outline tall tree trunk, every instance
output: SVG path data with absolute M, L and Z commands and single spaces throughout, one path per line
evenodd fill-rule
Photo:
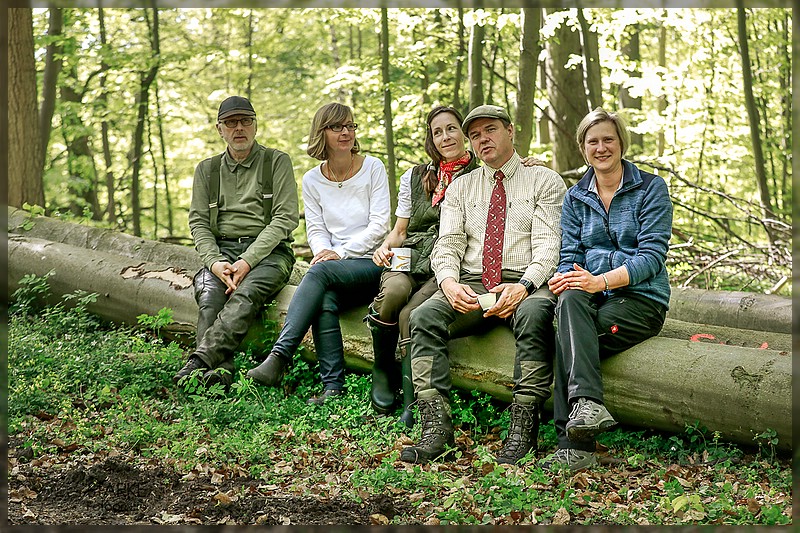
M 533 132 L 534 106 L 534 98 L 536 87 L 536 74 L 539 53 L 541 48 L 539 42 L 539 28 L 541 24 L 541 10 L 537 8 L 522 8 L 521 13 L 522 18 L 521 25 L 522 29 L 520 43 L 519 67 L 516 100 L 516 111 L 514 119 L 516 130 L 514 146 L 517 152 L 522 155 L 528 155 Z
M 49 7 L 49 20 L 48 37 L 53 40 L 47 45 L 45 64 L 42 83 L 43 91 L 40 115 L 40 134 L 42 149 L 42 168 L 44 168 L 44 161 L 47 156 L 47 151 L 51 133 L 52 123 L 56 102 L 56 93 L 58 77 L 62 66 L 62 46 L 60 40 L 63 28 L 63 10 L 59 8 Z
M 547 63 L 548 67 L 547 88 L 550 107 L 550 133 L 553 143 L 553 169 L 559 172 L 579 168 L 585 163 L 574 140 L 574 136 L 580 121 L 588 111 L 586 99 L 583 91 L 574 89 L 583 87 L 583 71 L 578 68 L 565 68 L 572 55 L 580 55 L 580 44 L 578 32 L 572 31 L 565 20 L 557 27 L 554 36 L 547 40 Z M 548 10 L 548 15 L 557 14 L 560 10 Z
M 173 238 L 174 232 L 174 216 L 171 196 L 170 194 L 168 173 L 167 164 L 166 147 L 160 101 L 158 80 L 156 80 L 155 96 L 156 110 L 156 118 L 161 155 L 162 171 L 164 182 L 165 198 L 167 210 L 167 222 L 168 236 Z
M 76 216 L 82 216 L 85 209 L 89 208 L 92 220 L 102 220 L 102 215 L 97 194 L 97 171 L 89 135 L 91 128 L 86 127 L 80 114 L 80 110 L 84 105 L 82 92 L 77 92 L 76 87 L 80 87 L 77 70 L 77 64 L 73 61 L 66 72 L 66 78 L 60 89 L 62 102 L 61 111 L 62 132 L 67 149 L 68 159 L 68 189 L 70 193 L 69 206 L 70 212 Z
M 791 192 L 787 187 L 787 181 L 790 175 L 792 147 L 792 89 L 792 61 L 789 51 L 789 46 L 798 46 L 789 40 L 789 12 L 784 9 L 779 31 L 782 35 L 780 56 L 782 60 L 780 79 L 782 120 L 781 146 L 782 160 L 780 192 L 780 200 L 778 204 L 782 212 L 786 210 L 786 206 L 791 204 Z
M 484 104 L 482 58 L 483 60 L 483 42 L 485 35 L 485 28 L 476 22 L 471 27 L 471 32 L 469 48 L 469 66 L 468 70 L 470 94 L 469 95 L 469 109 L 473 109 L 478 106 Z
M 635 24 L 628 28 L 628 39 L 623 45 L 622 54 L 628 61 L 631 66 L 629 73 L 629 77 L 635 80 L 641 78 L 640 64 L 641 58 L 640 52 L 639 25 Z M 625 83 L 620 89 L 620 99 L 621 107 L 633 111 L 628 113 L 630 123 L 634 125 L 638 123 L 641 118 L 642 101 L 640 96 L 636 97 L 631 96 L 628 83 Z M 634 153 L 640 153 L 643 146 L 643 135 L 632 130 L 630 131 L 631 147 Z
M 38 119 L 27 120 L 31 117 L 39 117 L 37 97 L 36 72 L 34 52 L 32 10 L 28 8 L 7 8 L 8 54 L 7 88 L 8 92 L 8 117 L 17 117 L 17 120 L 8 120 L 8 204 L 21 208 L 25 203 L 45 207 L 42 173 L 43 169 L 43 158 Z
M 548 110 L 537 108 L 537 126 L 536 131 L 537 139 L 537 143 L 541 145 L 549 145 L 551 141 L 550 136 L 549 123 L 549 119 L 547 114 Z M 547 65 L 546 61 L 539 61 L 538 69 L 539 69 L 540 86 L 546 86 L 546 81 L 548 78 Z
M 463 111 L 460 94 L 462 82 L 462 78 L 463 66 L 467 53 L 465 41 L 465 29 L 463 17 L 463 8 L 459 7 L 458 10 L 458 52 L 456 60 L 456 67 L 454 79 L 453 108 Z
M 773 210 L 765 172 L 760 133 L 760 120 L 754 97 L 752 75 L 746 26 L 746 15 L 742 0 L 737 0 L 737 25 L 741 54 L 745 103 L 748 114 L 756 177 L 760 194 L 760 199 L 764 218 L 773 218 Z M 773 239 L 771 232 L 767 230 L 771 242 Z
M 153 23 L 151 29 L 151 45 L 153 52 L 153 56 L 150 67 L 147 72 L 140 73 L 140 83 L 139 90 L 136 96 L 135 106 L 137 110 L 137 120 L 134 132 L 133 149 L 131 156 L 132 177 L 131 190 L 131 203 L 133 230 L 134 235 L 141 236 L 141 205 L 139 176 L 142 163 L 144 129 L 149 100 L 149 89 L 158 72 L 159 64 L 158 50 L 159 46 L 159 34 L 158 9 L 152 0 Z
M 253 31 L 254 33 L 253 24 L 253 12 L 252 8 L 249 12 L 248 20 L 246 49 L 248 56 L 248 70 L 247 79 L 246 96 L 250 101 L 252 98 L 252 85 L 254 73 L 253 66 L 253 59 L 254 53 L 253 48 Z M 159 120 L 159 128 L 160 126 L 160 118 Z
M 658 61 L 659 68 L 661 67 L 659 76 L 663 85 L 664 77 L 664 72 L 666 72 L 666 52 L 667 30 L 666 25 L 662 22 L 659 28 Z M 665 147 L 665 133 L 663 125 L 658 129 L 657 140 L 657 154 L 659 158 L 664 155 Z M 667 105 L 667 98 L 665 93 L 658 96 L 657 105 L 657 111 L 660 118 L 665 122 L 665 112 Z
M 601 72 L 598 39 L 596 32 L 592 30 L 584 15 L 584 9 L 578 8 L 577 14 L 581 30 L 581 35 L 584 63 L 584 77 L 585 87 L 590 110 L 602 106 L 602 95 Z
M 107 192 L 107 197 L 106 218 L 111 223 L 116 223 L 115 184 L 115 179 L 112 169 L 112 161 L 109 138 L 109 131 L 108 122 L 106 118 L 108 111 L 107 107 L 108 95 L 106 87 L 106 73 L 109 69 L 109 66 L 105 60 L 106 55 L 102 53 L 99 80 L 100 90 L 98 98 L 102 112 L 101 128 L 102 146 L 105 168 L 105 180 Z M 103 8 L 98 8 L 98 14 L 101 46 L 104 51 L 107 43 L 104 14 Z
M 389 63 L 389 37 L 388 14 L 387 8 L 381 8 L 381 67 L 384 101 L 384 117 L 387 157 L 387 167 L 389 183 L 391 212 L 392 223 L 394 223 L 395 216 L 394 213 L 396 209 L 398 200 L 397 193 L 392 117 Z
M 495 104 L 494 95 L 494 82 L 496 77 L 496 73 L 495 71 L 498 53 L 501 45 L 501 37 L 497 28 L 492 28 L 495 37 L 492 41 L 491 56 L 491 61 L 488 66 L 489 68 L 489 73 L 488 88 L 486 100 L 486 104 Z

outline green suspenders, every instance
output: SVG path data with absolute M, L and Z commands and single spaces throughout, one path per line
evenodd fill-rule
M 209 214 L 211 230 L 216 237 L 220 237 L 217 225 L 220 183 L 220 175 L 222 154 L 217 154 L 211 158 L 211 172 L 209 186 Z M 262 169 L 261 180 L 262 200 L 265 222 L 266 226 L 271 220 L 271 215 L 273 199 L 273 191 L 272 156 L 275 149 L 265 148 L 262 158 Z

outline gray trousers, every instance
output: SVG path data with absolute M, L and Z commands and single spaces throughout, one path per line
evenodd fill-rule
M 659 333 L 664 323 L 666 311 L 664 306 L 648 298 L 621 289 L 608 298 L 602 293 L 591 294 L 580 290 L 566 290 L 559 296 L 556 311 L 558 328 L 556 352 L 556 372 L 554 392 L 554 420 L 559 448 L 570 448 L 591 451 L 595 451 L 595 441 L 579 442 L 570 441 L 566 435 L 566 426 L 571 408 L 571 403 L 582 396 L 603 403 L 603 386 L 600 368 L 600 360 L 623 351 Z
M 411 313 L 410 321 L 411 339 L 411 360 L 415 394 L 423 390 L 435 389 L 447 398 L 451 385 L 450 369 L 447 343 L 452 338 L 473 334 L 504 323 L 510 326 L 516 340 L 516 352 L 513 362 L 514 394 L 533 396 L 542 402 L 550 396 L 549 389 L 553 379 L 554 327 L 553 323 L 556 298 L 545 284 L 521 302 L 512 316 L 505 320 L 495 317 L 484 318 L 482 310 L 462 314 L 453 309 L 443 292 L 439 290 Z M 479 295 L 487 292 L 479 277 L 462 275 L 461 283 L 467 284 Z
M 287 284 L 295 259 L 293 253 L 288 245 L 280 243 L 273 251 L 253 268 L 230 295 L 225 295 L 226 285 L 209 270 L 205 267 L 198 272 L 194 279 L 195 298 L 199 308 L 197 327 L 196 348 L 193 354 L 201 359 L 212 369 L 219 367 L 234 372 L 234 352 L 245 336 L 251 324 L 266 302 L 272 299 Z M 246 250 L 249 244 L 232 241 L 218 241 L 221 253 L 233 264 L 238 256 Z

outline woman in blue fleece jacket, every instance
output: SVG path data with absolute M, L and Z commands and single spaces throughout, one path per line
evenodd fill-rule
M 565 468 L 575 471 L 595 464 L 595 436 L 617 423 L 603 404 L 603 388 L 599 360 L 625 350 L 657 334 L 661 330 L 669 303 L 670 289 L 665 262 L 672 226 L 672 205 L 665 182 L 661 177 L 642 171 L 623 157 L 629 145 L 629 135 L 625 121 L 615 113 L 596 108 L 580 122 L 576 138 L 589 169 L 578 183 L 569 189 L 564 199 L 561 222 L 562 242 L 558 269 L 549 282 L 549 289 L 559 297 L 556 312 L 557 323 L 556 370 L 554 393 L 554 419 L 558 440 L 558 450 L 544 461 L 543 467 L 550 470 Z

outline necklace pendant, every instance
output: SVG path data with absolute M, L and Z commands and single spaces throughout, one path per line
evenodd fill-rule
M 340 188 L 341 189 L 343 185 L 343 182 L 338 182 L 338 188 Z

